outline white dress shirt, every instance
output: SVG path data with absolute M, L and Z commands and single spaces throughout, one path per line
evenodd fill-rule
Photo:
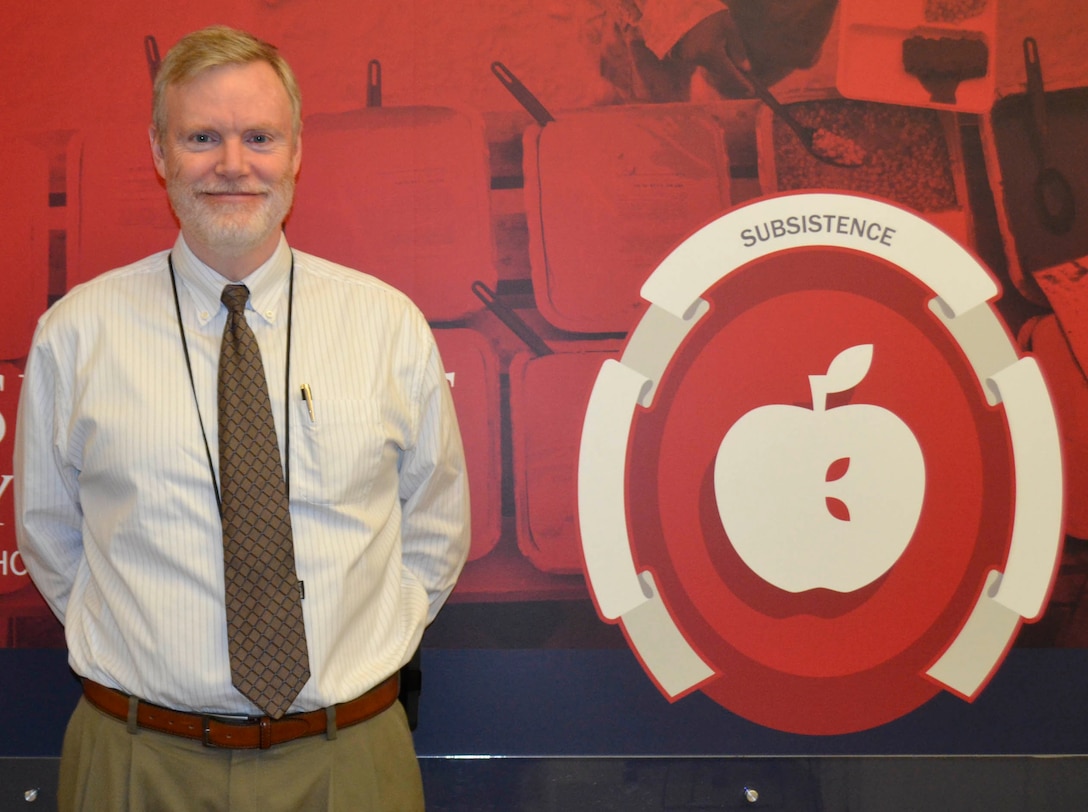
M 231 686 L 225 622 L 222 538 L 211 469 L 218 480 L 216 367 L 227 311 L 218 298 L 228 281 L 197 259 L 180 238 L 171 253 L 193 376 L 187 370 L 166 251 L 77 286 L 42 317 L 27 363 L 16 430 L 15 479 L 19 546 L 32 578 L 65 626 L 71 667 L 80 675 L 167 707 L 205 712 L 257 714 L 255 707 Z M 428 323 L 406 297 L 373 277 L 295 251 L 289 380 L 286 362 L 292 253 L 283 238 L 273 257 L 243 281 L 252 291 L 246 314 L 260 346 L 289 485 L 297 572 L 305 591 L 303 606 L 312 676 L 291 709 L 310 710 L 352 699 L 389 676 L 408 660 L 455 583 L 469 548 L 468 493 L 463 453 L 447 381 Z M 313 418 L 301 390 L 305 383 L 312 394 Z

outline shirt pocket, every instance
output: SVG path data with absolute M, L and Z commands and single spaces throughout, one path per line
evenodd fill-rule
M 372 489 L 376 478 L 380 474 L 386 435 L 377 405 L 371 400 L 319 400 L 315 398 L 313 419 L 306 403 L 295 402 L 295 424 L 300 428 L 292 433 L 293 459 L 292 496 L 314 504 L 336 505 L 366 501 Z

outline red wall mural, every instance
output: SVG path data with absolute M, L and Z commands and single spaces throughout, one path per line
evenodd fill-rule
M 0 650 L 60 650 L 63 634 L 27 579 L 15 545 L 10 473 L 20 371 L 38 314 L 74 285 L 172 244 L 177 229 L 148 152 L 150 69 L 181 34 L 214 22 L 243 27 L 280 46 L 299 76 L 304 98 L 304 161 L 287 235 L 296 247 L 380 276 L 412 295 L 433 325 L 447 367 L 469 459 L 474 530 L 470 562 L 428 645 L 510 648 L 631 649 L 665 702 L 702 692 L 712 710 L 790 733 L 833 735 L 879 727 L 911 713 L 945 690 L 969 705 L 993 674 L 983 673 L 971 691 L 926 674 L 970 620 L 977 601 L 1009 567 L 1019 490 L 1026 475 L 1000 404 L 988 398 L 973 357 L 998 345 L 962 350 L 959 333 L 930 308 L 953 256 L 973 264 L 993 291 L 980 297 L 1004 357 L 1036 363 L 1062 464 L 1046 470 L 1059 489 L 1037 530 L 1032 588 L 1039 611 L 1017 603 L 991 662 L 997 671 L 1008 649 L 1073 650 L 1088 644 L 1088 419 L 1088 220 L 1088 62 L 1083 45 L 1088 9 L 1080 0 L 735 0 L 729 29 L 717 28 L 715 0 L 508 0 L 482 3 L 199 0 L 171 9 L 123 0 L 96 7 L 63 1 L 10 8 L 0 67 L 8 78 L 0 137 L 8 168 L 0 182 L 0 598 Z M 809 376 L 825 374 L 842 349 L 876 343 L 873 361 L 854 386 L 826 391 L 827 414 L 857 404 L 890 409 L 911 426 L 925 460 L 924 496 L 895 555 L 872 576 L 824 590 L 754 562 L 715 499 L 714 459 L 725 434 L 746 412 L 771 404 L 820 411 Z M 645 634 L 602 601 L 579 466 L 626 489 L 612 531 L 631 535 L 633 572 L 651 573 L 675 632 L 711 672 L 668 691 L 645 658 Z M 721 218 L 733 224 L 696 293 L 711 311 L 699 331 L 648 327 L 662 309 L 643 286 L 685 240 Z M 597 417 L 632 427 L 618 434 L 620 470 L 586 459 L 584 428 L 605 371 L 649 356 L 662 365 L 676 354 L 667 375 L 654 383 L 670 402 Z M 775 228 L 802 229 L 813 192 L 829 193 L 868 223 L 890 208 L 905 232 L 862 231 L 861 241 L 833 258 L 822 238 L 770 250 Z M 929 267 L 903 275 L 908 241 L 925 241 Z M 730 68 L 727 40 L 748 56 Z M 719 51 L 695 48 L 696 26 Z

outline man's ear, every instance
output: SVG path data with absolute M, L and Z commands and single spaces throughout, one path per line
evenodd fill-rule
M 165 163 L 161 141 L 156 127 L 153 124 L 149 126 L 149 136 L 150 144 L 154 165 L 159 176 L 165 179 Z

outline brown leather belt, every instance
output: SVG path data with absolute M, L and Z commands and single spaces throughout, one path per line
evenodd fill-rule
M 207 747 L 239 749 L 262 749 L 303 737 L 329 733 L 328 722 L 334 718 L 336 729 L 348 727 L 373 717 L 392 706 L 399 694 L 399 674 L 395 674 L 358 698 L 329 708 L 308 712 L 289 714 L 277 720 L 266 716 L 233 719 L 228 717 L 182 712 L 136 700 L 135 722 L 138 727 L 200 741 Z M 129 722 L 130 705 L 134 700 L 124 693 L 84 678 L 83 692 L 88 701 L 102 711 L 124 722 Z

